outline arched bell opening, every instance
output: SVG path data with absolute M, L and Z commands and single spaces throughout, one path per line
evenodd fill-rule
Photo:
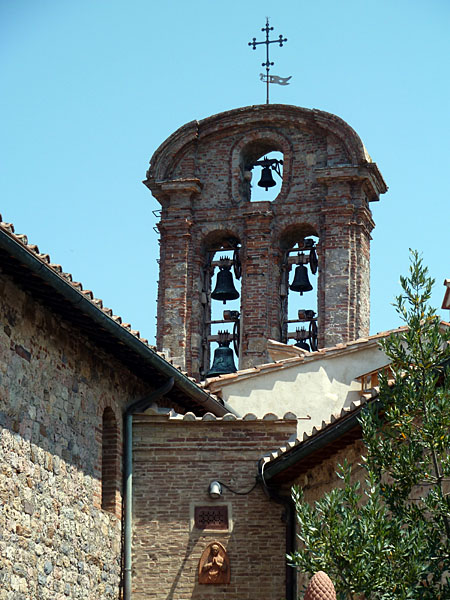
M 280 277 L 280 288 L 281 342 L 291 344 L 308 351 L 318 350 L 318 261 L 317 250 L 318 236 L 316 231 L 310 224 L 301 224 L 288 227 L 280 237 L 281 262 Z
M 249 143 L 243 148 L 240 158 L 241 182 L 241 196 L 249 201 L 274 201 L 280 193 L 283 183 L 283 171 L 284 157 L 281 145 L 270 139 L 261 139 Z
M 207 235 L 203 243 L 204 259 L 202 290 L 203 322 L 202 349 L 200 372 L 201 379 L 237 371 L 239 364 L 241 299 L 241 244 L 239 238 L 230 231 L 214 231 Z

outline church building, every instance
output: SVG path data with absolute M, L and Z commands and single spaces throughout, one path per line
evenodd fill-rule
M 389 362 L 377 344 L 386 333 L 370 336 L 370 242 L 373 223 L 370 205 L 387 191 L 386 183 L 355 131 L 338 117 L 322 111 L 275 104 L 241 108 L 188 123 L 175 132 L 153 153 L 144 183 L 161 205 L 157 340 L 155 348 L 45 254 L 7 223 L 0 223 L 0 499 L 1 600 L 57 599 L 198 600 L 296 599 L 299 591 L 296 572 L 286 564 L 285 554 L 296 549 L 295 517 L 289 491 L 294 482 L 302 485 L 310 501 L 335 484 L 334 465 L 345 457 L 357 462 L 361 452 L 358 415 L 363 405 L 377 395 L 378 374 Z

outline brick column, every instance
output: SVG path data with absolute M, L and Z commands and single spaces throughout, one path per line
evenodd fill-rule
M 340 343 L 344 343 L 369 334 L 370 320 L 370 233 L 374 226 L 370 211 L 366 206 L 360 183 L 328 178 L 328 192 L 321 210 L 321 222 L 319 264 L 319 347 L 327 347 Z
M 369 335 L 370 329 L 370 249 L 371 233 L 375 225 L 369 208 L 362 205 L 355 209 L 353 220 L 351 224 L 353 248 L 353 261 L 355 265 L 355 272 L 352 280 L 354 287 L 352 307 L 352 318 L 353 323 L 352 340 Z
M 349 225 L 353 214 L 352 206 L 343 211 L 343 207 L 327 206 L 322 209 L 323 223 L 320 238 L 320 247 L 321 245 L 319 272 L 320 302 L 318 314 L 320 319 L 320 332 L 319 347 L 327 347 L 350 340 L 350 273 L 353 269 L 351 250 Z
M 267 340 L 270 335 L 270 321 L 269 317 L 274 300 L 278 301 L 279 290 L 273 285 L 272 278 L 273 266 L 270 261 L 272 243 L 271 228 L 273 216 L 271 202 L 255 202 L 247 205 L 242 212 L 246 225 L 244 244 L 243 274 L 242 278 L 241 327 L 242 332 L 240 360 L 240 368 L 244 369 L 268 361 L 267 346 Z
M 171 359 L 179 366 L 184 369 L 190 369 L 190 346 L 188 342 L 189 338 L 192 291 L 192 259 L 193 253 L 191 229 L 193 224 L 192 209 L 192 195 L 199 192 L 199 183 L 195 180 L 164 182 L 158 190 L 162 207 L 162 219 L 159 226 L 161 236 L 160 273 L 158 292 L 157 346 L 160 351 L 168 351 Z

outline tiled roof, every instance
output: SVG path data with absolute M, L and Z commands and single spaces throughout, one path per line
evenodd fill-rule
M 65 282 L 81 293 L 101 311 L 136 337 L 142 342 L 156 351 L 155 347 L 149 345 L 148 340 L 140 337 L 140 332 L 133 329 L 129 323 L 123 322 L 121 317 L 114 314 L 112 309 L 103 306 L 103 301 L 95 297 L 92 291 L 83 289 L 83 285 L 79 282 L 74 281 L 72 275 L 64 271 L 61 265 L 52 262 L 49 254 L 41 253 L 37 245 L 29 243 L 27 235 L 21 234 L 16 234 L 13 224 L 4 222 L 0 214 L 0 229 L 4 232 L 8 234 L 33 254 L 49 268 L 65 280 Z
M 305 432 L 300 440 L 300 437 L 290 441 L 285 445 L 263 458 L 265 463 L 269 463 L 287 452 L 298 446 L 302 445 L 326 430 L 334 426 L 341 420 L 348 417 L 352 413 L 358 410 L 370 400 L 378 396 L 379 388 L 374 388 L 367 393 L 361 396 L 360 400 L 352 402 L 350 406 L 342 408 L 340 412 L 332 414 L 327 420 L 323 420 L 321 425 L 313 427 L 313 429 L 309 432 Z
M 169 418 L 172 420 L 195 421 L 268 421 L 297 421 L 297 417 L 294 413 L 290 412 L 285 413 L 282 417 L 272 413 L 267 413 L 261 419 L 252 413 L 248 413 L 242 417 L 238 417 L 231 413 L 226 414 L 221 417 L 217 417 L 211 413 L 207 413 L 201 417 L 196 417 L 191 411 L 183 415 L 179 414 L 170 415 Z
M 309 363 L 324 358 L 333 358 L 340 355 L 355 352 L 365 348 L 377 345 L 380 340 L 387 337 L 391 334 L 401 332 L 406 330 L 406 325 L 398 328 L 386 331 L 345 343 L 340 343 L 332 347 L 326 348 L 313 352 L 309 352 L 301 351 L 301 355 L 291 357 L 274 362 L 264 364 L 206 380 L 204 385 L 212 391 L 216 391 L 226 385 L 234 383 L 238 381 L 264 374 L 282 370 L 300 365 Z M 268 344 L 282 345 L 272 340 L 268 340 Z
M 156 347 L 149 344 L 147 339 L 141 337 L 140 332 L 132 328 L 131 324 L 123 321 L 121 317 L 114 314 L 113 310 L 104 306 L 102 300 L 95 297 L 93 291 L 84 289 L 82 284 L 73 280 L 72 275 L 64 271 L 61 265 L 52 262 L 49 254 L 41 253 L 37 245 L 30 243 L 26 235 L 16 233 L 13 224 L 4 222 L 0 214 L 0 234 L 3 234 L 18 244 L 20 248 L 28 253 L 36 260 L 40 262 L 70 288 L 78 293 L 96 309 L 100 313 L 105 317 L 130 335 L 132 340 L 134 340 L 146 347 L 148 356 L 155 355 L 169 365 L 181 375 L 184 379 L 189 381 L 191 386 L 195 386 L 202 395 L 212 400 L 213 405 L 216 404 L 220 411 L 223 411 L 222 403 L 214 394 L 200 386 L 196 380 L 191 377 L 171 360 L 166 358 L 165 354 L 157 351 Z M 127 341 L 131 338 L 127 336 Z

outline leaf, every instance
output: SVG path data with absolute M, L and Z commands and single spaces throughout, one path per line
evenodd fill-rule
M 338 599 L 363 598 L 367 600 L 450 599 L 450 580 L 444 566 L 450 564 L 450 494 L 443 488 L 442 477 L 450 477 L 450 329 L 442 329 L 436 311 L 428 305 L 433 284 L 418 252 L 412 250 L 409 276 L 400 278 L 402 289 L 395 302 L 397 312 L 409 328 L 382 341 L 381 346 L 392 363 L 389 373 L 381 374 L 379 399 L 363 409 L 360 418 L 366 452 L 359 465 L 367 473 L 363 484 L 355 476 L 348 461 L 337 467 L 339 486 L 324 495 L 312 507 L 305 502 L 305 492 L 297 488 L 293 495 L 296 505 L 300 536 L 304 544 L 292 559 L 298 568 L 311 573 L 321 569 L 333 576 Z

